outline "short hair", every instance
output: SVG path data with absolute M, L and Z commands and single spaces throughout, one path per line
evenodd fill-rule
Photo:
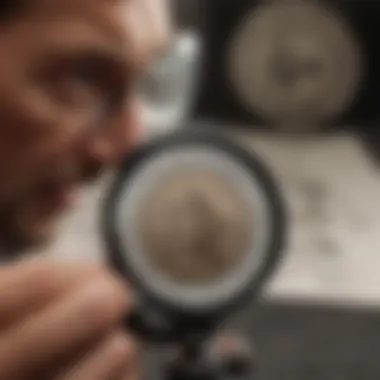
M 13 17 L 18 11 L 20 11 L 22 6 L 25 1 L 26 0 L 0 0 L 0 21 L 4 21 L 9 19 Z

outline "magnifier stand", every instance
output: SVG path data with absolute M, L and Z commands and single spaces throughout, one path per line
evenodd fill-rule
M 236 352 L 232 351 L 226 355 L 213 354 L 207 350 L 201 341 L 190 347 L 181 347 L 178 357 L 170 362 L 166 369 L 163 379 L 166 380 L 232 380 L 245 379 L 249 378 L 253 367 L 253 361 L 250 354 L 246 352 Z
M 175 357 L 170 357 L 164 368 L 164 372 L 160 378 L 164 380 L 235 380 L 252 379 L 253 372 L 255 365 L 255 357 L 250 345 L 239 337 L 228 334 L 227 339 L 227 344 L 221 345 L 212 333 L 212 328 L 200 329 L 198 323 L 177 326 L 164 318 L 160 318 L 158 314 L 154 314 L 152 309 L 140 305 L 136 305 L 133 312 L 127 319 L 127 325 L 141 338 L 162 347 L 169 346 L 175 348 Z M 198 326 L 197 333 L 192 327 Z

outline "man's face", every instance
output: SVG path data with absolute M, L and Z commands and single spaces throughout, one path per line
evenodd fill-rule
M 30 8 L 4 25 L 0 35 L 0 238 L 6 243 L 37 243 L 45 238 L 59 215 L 71 205 L 79 187 L 100 174 L 104 168 L 115 163 L 128 149 L 134 141 L 138 127 L 138 113 L 134 91 L 139 74 L 165 41 L 167 34 L 164 13 L 164 0 L 35 0 L 30 2 Z

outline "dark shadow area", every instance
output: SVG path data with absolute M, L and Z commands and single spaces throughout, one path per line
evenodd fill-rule
M 277 303 L 263 303 L 248 311 L 236 321 L 237 326 L 248 334 L 256 346 L 258 357 L 258 367 L 255 379 L 260 380 L 375 380 L 380 379 L 380 361 L 378 357 L 380 350 L 380 314 L 375 311 L 313 305 Z

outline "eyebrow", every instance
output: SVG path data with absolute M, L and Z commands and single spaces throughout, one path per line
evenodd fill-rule
M 109 81 L 112 82 L 115 87 L 119 87 L 118 93 L 118 97 L 120 97 L 127 92 L 127 87 L 131 82 L 131 78 L 136 75 L 138 69 L 128 57 L 123 54 L 121 50 L 110 47 L 106 45 L 73 44 L 71 45 L 65 45 L 50 47 L 43 55 L 44 62 L 59 61 L 63 63 L 68 62 L 82 62 L 84 66 L 88 65 L 89 68 L 94 67 L 98 69 L 101 68 L 108 70 L 107 75 Z

